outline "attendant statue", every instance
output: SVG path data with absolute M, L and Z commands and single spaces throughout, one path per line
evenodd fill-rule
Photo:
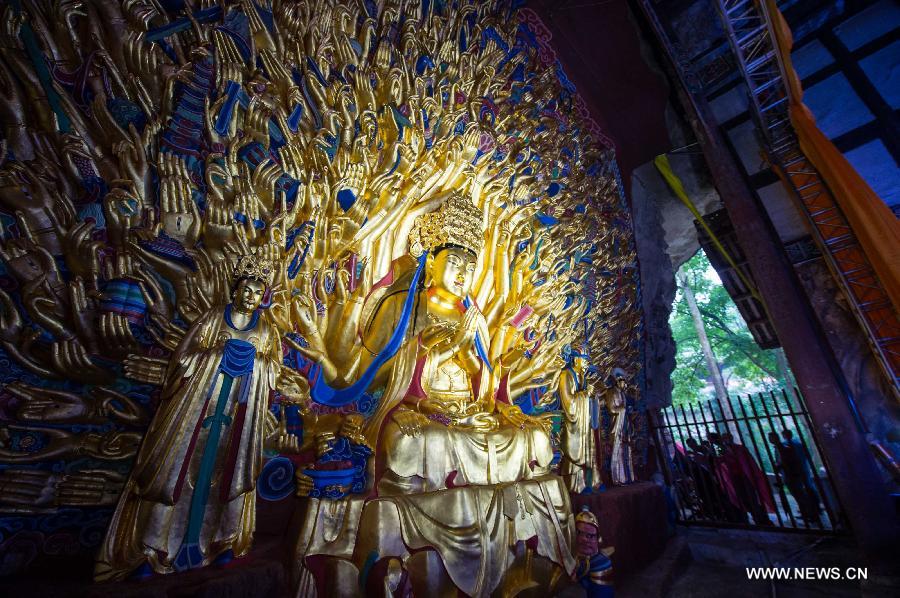
M 486 485 L 525 480 L 548 474 L 553 456 L 549 433 L 543 420 L 527 416 L 508 399 L 508 382 L 500 369 L 487 362 L 489 335 L 484 316 L 469 295 L 483 238 L 481 211 L 461 194 L 454 194 L 437 211 L 418 217 L 410 236 L 413 255 L 419 254 L 420 266 L 411 269 L 371 295 L 365 311 L 371 314 L 363 326 L 362 340 L 369 363 L 388 349 L 395 330 L 406 327 L 403 343 L 388 363 L 380 369 L 374 385 L 386 384 L 383 404 L 393 409 L 381 431 L 376 473 L 380 495 L 429 492 L 455 486 Z M 420 275 L 421 284 L 412 285 L 410 279 Z
M 563 415 L 563 422 L 561 434 L 561 445 L 563 456 L 560 471 L 566 481 L 570 491 L 576 493 L 597 491 L 603 484 L 600 466 L 599 425 L 599 399 L 595 396 L 593 384 L 588 380 L 587 354 L 570 351 L 568 362 L 559 385 L 559 393 Z
M 577 564 L 572 578 L 583 587 L 588 598 L 611 598 L 614 594 L 610 578 L 612 573 L 612 563 L 609 557 L 613 552 L 614 548 L 600 549 L 601 539 L 599 531 L 599 524 L 596 516 L 585 506 L 581 512 L 575 517 L 576 539 L 575 551 Z
M 624 371 L 620 368 L 616 368 L 613 373 L 613 383 L 607 390 L 605 394 L 605 401 L 612 420 L 609 438 L 611 449 L 611 457 L 610 466 L 612 483 L 618 485 L 628 484 L 634 481 L 629 436 L 627 413 L 627 382 Z
M 244 555 L 250 547 L 255 525 L 255 484 L 260 470 L 269 399 L 279 373 L 282 353 L 279 336 L 260 307 L 272 278 L 272 266 L 253 254 L 239 259 L 230 303 L 212 308 L 195 322 L 171 357 L 166 374 L 162 403 L 150 426 L 103 543 L 95 569 L 96 580 L 118 579 L 133 574 L 168 573 L 205 565 L 217 558 L 221 559 Z

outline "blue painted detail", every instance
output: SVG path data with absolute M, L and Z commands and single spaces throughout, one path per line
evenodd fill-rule
M 300 226 L 296 234 L 298 234 L 308 227 L 308 234 L 307 239 L 308 241 L 304 247 L 302 255 L 295 255 L 288 267 L 287 272 L 289 279 L 293 280 L 299 272 L 308 254 L 311 245 L 312 245 L 311 241 L 314 233 L 315 227 L 313 222 L 309 221 Z M 296 235 L 291 238 L 288 246 L 288 250 L 292 246 Z
M 238 100 L 238 96 L 241 89 L 240 85 L 236 81 L 229 80 L 226 85 L 225 93 L 226 99 L 221 108 L 216 118 L 214 125 L 214 130 L 221 136 L 225 136 L 228 132 L 229 123 L 231 122 L 232 116 Z
M 475 341 L 476 352 L 482 360 L 485 366 L 489 372 L 493 372 L 493 370 L 482 338 L 479 333 L 476 332 Z M 466 297 L 462 304 L 468 309 L 472 304 L 471 298 Z
M 417 60 L 416 67 L 416 71 L 418 75 L 422 75 L 427 69 L 433 69 L 435 66 L 434 62 L 432 58 L 426 54 L 424 54 Z
M 401 154 L 399 150 L 399 148 L 397 151 L 395 160 L 388 174 L 391 174 L 396 171 L 396 170 L 399 166 L 401 159 Z
M 178 241 L 168 236 L 164 231 L 160 231 L 159 235 L 154 239 L 138 242 L 141 247 L 166 259 L 172 260 L 186 266 L 196 272 L 197 266 L 195 261 L 186 251 L 182 244 Z
M 396 124 L 400 131 L 399 137 L 402 141 L 404 129 L 412 126 L 411 122 L 396 106 L 390 105 L 394 118 Z
M 152 577 L 154 573 L 149 563 L 145 562 L 133 571 L 128 577 L 129 579 L 134 580 L 139 580 L 146 579 Z
M 201 459 L 201 463 L 190 504 L 187 530 L 184 541 L 174 561 L 175 569 L 180 571 L 202 565 L 203 557 L 199 547 L 199 539 L 210 492 L 211 480 L 217 454 L 217 450 L 223 427 L 231 424 L 231 418 L 224 413 L 234 380 L 232 376 L 222 372 L 222 384 L 216 403 L 215 414 L 204 419 L 202 426 L 209 429 L 208 435 Z
M 217 556 L 214 560 L 212 564 L 220 567 L 226 565 L 234 560 L 235 556 L 233 550 L 228 549 Z
M 179 572 L 202 566 L 203 562 L 203 555 L 197 542 L 183 544 L 176 556 L 172 566 Z
M 287 121 L 288 127 L 291 133 L 296 133 L 299 129 L 299 123 L 303 116 L 303 105 L 298 103 L 294 108 L 291 113 L 288 117 Z
M 337 194 L 337 200 L 339 205 L 345 212 L 351 208 L 355 204 L 357 197 L 351 189 L 341 189 Z
M 359 399 L 372 382 L 379 369 L 398 352 L 406 335 L 411 317 L 419 281 L 421 277 L 426 261 L 427 251 L 419 258 L 417 267 L 409 287 L 398 324 L 385 347 L 372 362 L 356 383 L 344 389 L 334 389 L 320 376 L 315 380 L 311 381 L 311 396 L 313 400 L 324 405 L 335 407 L 346 405 Z
M 271 459 L 264 465 L 257 481 L 257 494 L 266 501 L 278 501 L 292 495 L 295 490 L 295 468 L 291 460 L 285 457 L 278 456 Z
M 191 27 L 191 22 L 189 18 L 184 17 L 170 22 L 162 27 L 149 30 L 146 35 L 147 42 L 158 42 L 176 33 L 187 30 Z M 209 8 L 194 12 L 193 18 L 200 23 L 204 23 L 214 21 L 220 19 L 222 14 L 220 5 L 216 5 Z
M 252 0 L 253 5 L 256 8 L 261 20 L 270 34 L 275 34 L 274 16 L 272 11 L 267 8 L 265 4 Z M 267 4 L 271 5 L 271 1 Z
M 238 339 L 229 339 L 226 343 L 222 359 L 219 367 L 222 372 L 236 378 L 252 373 L 254 364 L 255 354 L 255 347 L 249 342 Z M 249 330 L 254 328 L 258 319 L 258 309 L 254 314 L 250 325 L 245 329 Z
M 247 224 L 248 220 L 247 216 L 238 212 L 234 212 L 234 220 L 242 224 Z M 255 229 L 264 229 L 266 226 L 265 222 L 259 219 L 253 219 L 253 225 Z
M 317 460 L 316 467 L 329 463 L 333 464 L 337 463 L 345 466 L 338 468 L 327 467 L 306 469 L 302 472 L 313 480 L 313 488 L 310 493 L 310 497 L 333 500 L 342 498 L 350 494 L 362 493 L 366 488 L 366 475 L 368 459 L 372 456 L 372 450 L 367 446 L 355 443 L 344 437 L 339 437 L 329 442 L 327 452 Z
M 142 323 L 147 310 L 147 305 L 140 287 L 135 280 L 120 278 L 111 280 L 103 287 L 102 296 L 99 308 L 103 312 L 120 314 L 133 323 L 138 324 Z
M 142 132 L 146 123 L 146 116 L 142 109 L 136 104 L 125 98 L 111 98 L 107 100 L 107 108 L 115 121 L 123 130 L 127 132 L 130 125 L 134 125 L 138 132 Z
M 559 223 L 558 219 L 552 216 L 546 214 L 542 212 L 537 212 L 535 215 L 536 219 L 543 225 L 548 227 L 553 226 Z
M 367 556 L 359 575 L 359 587 L 364 590 L 367 582 L 368 577 L 374 565 L 379 559 L 379 552 L 373 549 Z M 427 7 L 428 0 L 423 0 L 423 7 Z M 427 8 L 423 8 L 423 12 L 428 9 Z

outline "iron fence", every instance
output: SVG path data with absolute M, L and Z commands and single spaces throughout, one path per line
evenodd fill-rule
M 662 462 L 667 464 L 668 481 L 674 490 L 679 523 L 716 526 L 780 529 L 831 533 L 842 529 L 842 517 L 831 479 L 812 432 L 808 413 L 798 389 L 732 396 L 724 400 L 714 399 L 663 409 L 654 423 L 654 434 Z

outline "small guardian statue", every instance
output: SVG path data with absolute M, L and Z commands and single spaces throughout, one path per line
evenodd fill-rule
M 602 539 L 599 533 L 599 524 L 596 516 L 585 506 L 581 512 L 575 517 L 576 537 L 575 553 L 577 564 L 572 578 L 584 588 L 587 598 L 612 598 L 614 594 L 612 584 L 610 579 L 612 574 L 612 563 L 609 557 L 615 551 L 612 547 L 601 550 L 600 545 Z

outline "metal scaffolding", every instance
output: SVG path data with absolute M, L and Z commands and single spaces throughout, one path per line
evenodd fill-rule
M 813 236 L 835 278 L 839 283 L 857 319 L 867 335 L 870 346 L 897 393 L 900 389 L 900 323 L 891 301 L 829 188 L 801 150 L 789 116 L 790 99 L 785 77 L 785 71 L 773 36 L 772 21 L 764 0 L 715 0 L 724 30 L 744 82 L 749 90 L 750 111 L 769 156 L 771 166 L 792 189 L 800 210 L 808 219 Z

